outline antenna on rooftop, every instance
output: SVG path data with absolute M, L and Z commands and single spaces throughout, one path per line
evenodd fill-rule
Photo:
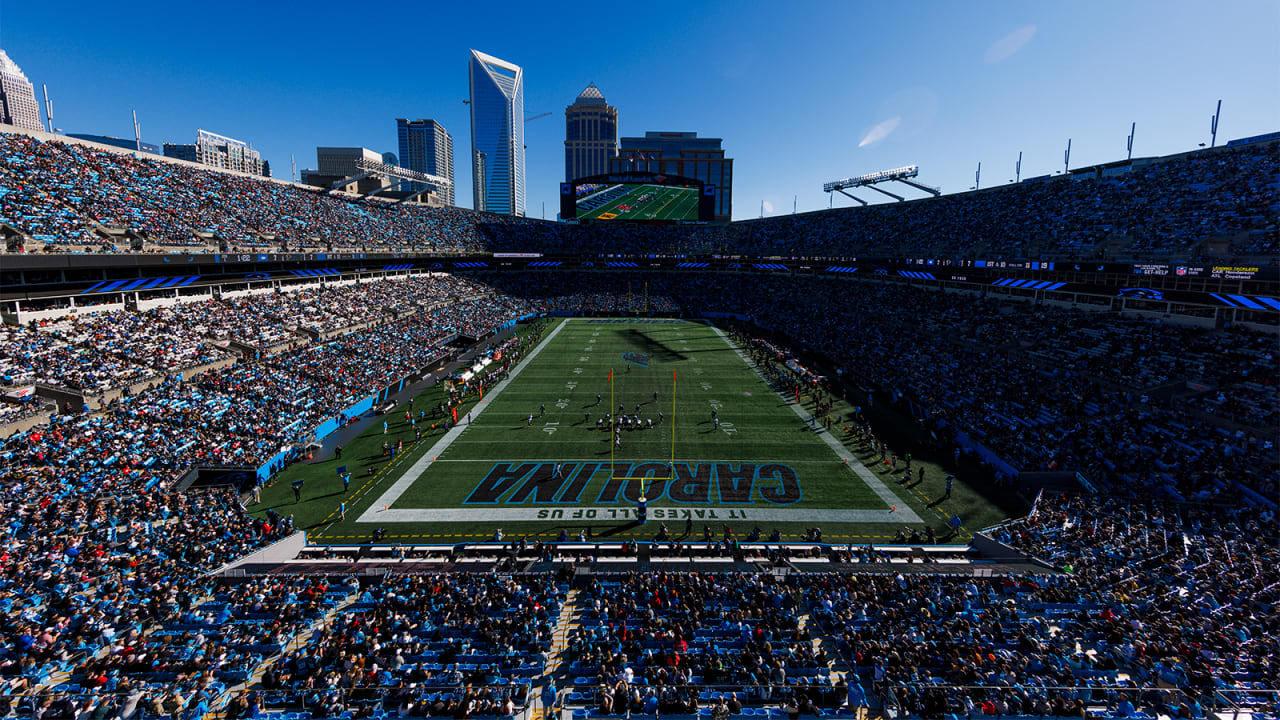
M 46 115 L 48 126 L 48 132 L 53 133 L 54 131 L 52 106 L 47 89 L 47 84 L 42 84 L 45 105 L 46 107 Z
M 1214 147 L 1216 144 L 1216 137 L 1220 115 L 1222 100 L 1220 99 L 1217 104 L 1217 107 L 1215 113 L 1211 119 L 1211 140 L 1210 147 Z

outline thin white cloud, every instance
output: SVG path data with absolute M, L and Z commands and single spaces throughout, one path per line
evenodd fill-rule
M 1035 25 L 1028 25 L 1014 31 L 1001 38 L 988 47 L 984 55 L 984 63 L 989 64 L 998 63 L 1010 57 L 1026 45 L 1034 36 L 1037 29 Z
M 902 119 L 901 116 L 894 116 L 883 121 L 871 128 L 857 146 L 862 147 L 877 142 L 886 138 L 898 127 Z

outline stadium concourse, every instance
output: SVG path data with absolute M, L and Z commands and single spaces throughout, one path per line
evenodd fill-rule
M 1261 327 L 1225 327 L 1029 302 L 896 279 L 642 271 L 356 272 L 183 297 L 150 308 L 78 303 L 75 314 L 52 310 L 0 329 L 0 377 L 6 387 L 44 390 L 2 410 L 0 568 L 0 714 L 39 718 L 394 717 L 615 718 L 638 712 L 692 718 L 898 715 L 1139 718 L 1280 717 L 1280 539 L 1275 514 L 1280 487 L 1275 314 Z M 933 548 L 920 537 L 900 543 L 531 541 L 415 549 L 366 542 L 354 553 L 282 558 L 271 573 L 222 572 L 298 541 L 292 519 L 273 510 L 250 515 L 252 485 L 185 488 L 191 468 L 241 467 L 266 480 L 301 459 L 319 433 L 373 425 L 373 399 L 387 400 L 476 341 L 505 350 L 499 368 L 519 366 L 522 336 L 507 333 L 550 314 L 618 316 L 736 317 L 735 331 L 792 383 L 809 384 L 809 359 L 842 380 L 829 393 L 867 392 L 902 415 L 940 462 L 994 495 L 1034 492 L 1026 478 L 1037 471 L 1079 474 L 1088 485 L 1038 495 L 1030 512 L 980 532 L 971 547 Z M 1118 178 L 1040 183 L 911 203 L 704 228 L 567 228 L 448 209 L 382 205 L 75 144 L 1 135 L 0 216 L 15 250 L 120 251 L 115 230 L 140 238 L 147 252 L 214 245 L 582 252 L 777 251 L 849 256 L 898 243 L 944 256 L 1047 254 L 1065 257 L 1113 251 L 1191 260 L 1212 233 L 1238 258 L 1277 251 L 1275 141 L 1155 161 Z M 882 446 L 898 435 L 867 422 L 850 442 Z

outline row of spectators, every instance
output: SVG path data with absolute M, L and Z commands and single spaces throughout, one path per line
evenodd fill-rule
M 99 227 L 134 230 L 159 245 L 202 246 L 211 234 L 235 245 L 321 246 L 462 251 L 515 251 L 596 255 L 602 252 L 814 256 L 882 256 L 1082 258 L 1109 253 L 1128 258 L 1195 259 L 1209 255 L 1208 240 L 1224 241 L 1231 256 L 1272 257 L 1280 253 L 1280 141 L 1194 152 L 1134 165 L 1123 172 L 1039 179 L 1004 187 L 908 202 L 839 209 L 735 223 L 725 227 L 647 226 L 620 224 L 573 226 L 443 208 L 351 200 L 302 186 L 219 172 L 75 144 L 0 134 L 0 155 L 6 162 L 0 176 L 0 219 L 50 246 L 93 244 Z

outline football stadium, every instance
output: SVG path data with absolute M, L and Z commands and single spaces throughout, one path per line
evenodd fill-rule
M 671 132 L 615 140 L 606 165 L 581 165 L 583 131 L 611 111 L 593 82 L 566 111 L 565 176 L 528 195 L 556 199 L 559 219 L 536 219 L 525 195 L 522 67 L 475 50 L 469 51 L 472 156 L 433 165 L 421 143 L 438 142 L 435 120 L 400 120 L 398 159 L 360 148 L 317 147 L 318 167 L 298 180 L 267 176 L 258 149 L 201 129 L 192 150 L 147 151 L 140 137 L 73 136 L 54 126 L 51 106 L 4 51 L 0 124 L 0 707 L 4 717 L 36 720 L 621 720 L 638 714 L 679 720 L 1006 717 L 1019 720 L 1280 720 L 1280 131 L 1217 135 L 1220 103 L 1207 141 L 963 189 L 933 187 L 924 139 L 899 141 L 920 165 L 861 167 L 845 180 L 805 176 L 823 209 L 777 212 L 745 197 L 749 144 L 729 160 L 716 139 Z M 988 48 L 987 65 L 1017 53 L 1032 32 Z M 463 173 L 473 171 L 471 209 L 457 204 Z M 895 130 L 873 127 L 859 149 Z

